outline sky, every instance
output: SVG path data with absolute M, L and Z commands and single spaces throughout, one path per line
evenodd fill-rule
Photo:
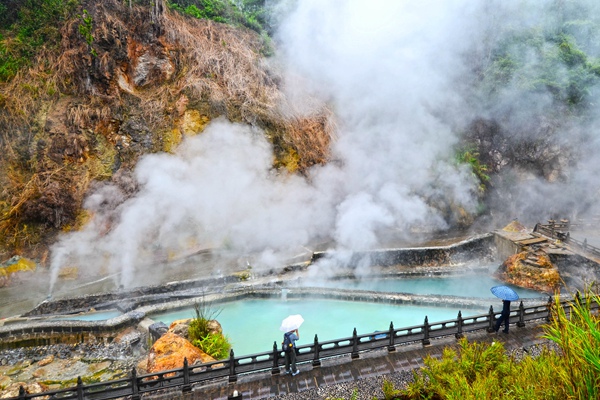
M 214 119 L 201 134 L 187 138 L 174 154 L 146 154 L 134 170 L 140 192 L 125 201 L 116 186 L 107 183 L 89 196 L 84 206 L 95 216 L 83 230 L 63 235 L 52 249 L 53 286 L 60 266 L 75 264 L 94 270 L 108 270 L 123 287 L 135 286 L 135 276 L 147 265 L 162 257 L 179 256 L 202 249 L 222 249 L 239 256 L 240 269 L 250 264 L 257 269 L 279 267 L 297 254 L 310 254 L 319 244 L 341 253 L 378 248 L 390 237 L 407 238 L 417 232 L 432 232 L 448 228 L 449 215 L 439 210 L 460 209 L 473 214 L 478 207 L 477 183 L 468 168 L 453 162 L 460 129 L 479 116 L 490 118 L 497 116 L 503 128 L 518 123 L 517 111 L 529 106 L 543 107 L 548 98 L 545 92 L 523 104 L 508 90 L 496 104 L 474 101 L 466 80 L 472 71 L 466 53 L 484 58 L 496 32 L 535 23 L 537 8 L 523 10 L 523 2 L 442 1 L 356 0 L 303 0 L 286 7 L 275 36 L 277 64 L 284 67 L 283 89 L 296 109 L 310 109 L 310 99 L 318 99 L 333 109 L 337 128 L 331 151 L 333 162 L 310 169 L 305 177 L 278 173 L 272 169 L 272 150 L 261 129 Z M 544 181 L 532 176 L 527 185 L 512 184 L 510 204 L 498 196 L 497 207 L 518 218 L 521 210 L 536 210 L 543 203 L 563 204 L 566 191 L 578 190 L 598 173 L 598 167 L 591 163 L 583 175 L 574 174 L 570 184 L 549 186 Z M 569 132 L 581 132 L 583 126 L 569 126 Z M 207 276 L 217 267 L 206 267 Z

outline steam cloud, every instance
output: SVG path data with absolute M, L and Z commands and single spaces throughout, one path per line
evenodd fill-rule
M 333 106 L 339 126 L 332 152 L 335 162 L 312 168 L 309 179 L 275 174 L 271 168 L 272 152 L 261 131 L 220 120 L 213 121 L 201 135 L 187 139 L 175 154 L 146 155 L 134 172 L 140 188 L 136 196 L 123 202 L 113 199 L 121 195 L 116 187 L 107 185 L 90 197 L 86 204 L 96 217 L 83 231 L 64 236 L 52 249 L 52 271 L 73 262 L 94 269 L 108 266 L 124 286 L 135 285 L 135 271 L 154 260 L 158 251 L 183 253 L 190 248 L 226 248 L 238 254 L 254 253 L 256 266 L 275 266 L 301 249 L 329 239 L 338 250 L 363 250 L 378 247 L 389 232 L 399 235 L 415 227 L 432 230 L 446 228 L 446 218 L 431 206 L 432 200 L 459 205 L 471 212 L 476 206 L 476 183 L 470 171 L 451 162 L 458 136 L 457 132 L 477 115 L 505 115 L 519 108 L 507 93 L 501 105 L 475 101 L 464 80 L 470 73 L 466 53 L 483 57 L 498 25 L 513 23 L 526 24 L 527 19 L 509 21 L 514 10 L 502 2 L 446 1 L 336 1 L 302 0 L 282 19 L 277 39 L 287 71 L 286 89 L 292 98 L 301 102 L 305 94 L 319 97 Z M 558 200 L 554 188 L 533 192 Z M 522 203 L 524 190 L 516 188 L 513 205 Z M 597 165 L 588 172 L 598 175 Z

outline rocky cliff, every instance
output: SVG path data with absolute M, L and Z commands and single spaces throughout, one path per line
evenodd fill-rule
M 82 210 L 82 202 L 96 182 L 110 180 L 119 186 L 124 200 L 137 190 L 130 173 L 140 156 L 151 152 L 170 152 L 188 135 L 198 134 L 214 118 L 223 116 L 229 120 L 263 128 L 274 147 L 274 169 L 301 173 L 310 166 L 327 160 L 333 122 L 331 112 L 322 104 L 309 113 L 299 113 L 288 107 L 280 88 L 280 77 L 264 55 L 271 44 L 266 39 L 250 29 L 187 17 L 167 8 L 164 0 L 131 6 L 116 0 L 84 1 L 69 14 L 60 25 L 60 43 L 42 47 L 29 68 L 22 68 L 15 77 L 0 86 L 0 120 L 3 149 L 0 204 L 1 258 L 6 259 L 16 253 L 30 256 L 45 263 L 48 246 L 58 232 L 76 229 L 90 217 Z

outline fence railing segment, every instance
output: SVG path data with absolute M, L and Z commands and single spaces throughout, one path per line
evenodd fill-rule
M 19 397 L 13 397 L 12 400 L 36 399 L 41 397 L 58 399 L 97 400 L 108 400 L 131 396 L 132 400 L 137 400 L 143 394 L 165 389 L 176 388 L 186 391 L 191 389 L 192 385 L 220 378 L 228 378 L 229 382 L 236 382 L 238 375 L 270 370 L 273 375 L 279 374 L 284 361 L 284 354 L 275 341 L 272 351 L 241 356 L 235 356 L 232 349 L 229 358 L 202 364 L 189 366 L 186 359 L 183 368 L 156 372 L 138 376 L 134 367 L 128 378 L 99 383 L 84 384 L 80 377 L 75 387 L 32 394 L 26 394 L 22 386 Z M 390 352 L 397 351 L 397 347 L 411 343 L 420 342 L 425 346 L 429 345 L 431 339 L 454 335 L 458 339 L 466 333 L 485 329 L 492 332 L 496 317 L 501 313 L 495 312 L 492 306 L 487 314 L 463 317 L 460 310 L 456 319 L 430 323 L 426 316 L 423 324 L 395 329 L 392 321 L 389 330 L 357 335 L 355 328 L 352 336 L 335 340 L 319 341 L 316 334 L 313 343 L 297 347 L 297 363 L 311 363 L 313 367 L 319 367 L 323 359 L 339 356 L 350 355 L 353 359 L 360 358 L 360 353 L 372 350 L 386 349 Z M 522 300 L 517 309 L 512 309 L 510 317 L 512 322 L 523 328 L 527 322 L 541 319 L 550 320 L 554 301 L 550 298 L 546 304 L 524 307 Z M 563 300 L 560 305 L 569 313 L 572 305 L 572 300 Z M 598 309 L 598 304 L 592 302 L 591 309 Z M 581 301 L 578 296 L 574 301 Z
M 587 243 L 587 239 L 581 241 L 571 237 L 569 230 L 568 232 L 569 225 L 564 223 L 539 224 L 535 224 L 534 231 L 550 238 L 560 240 L 569 245 L 576 247 L 581 251 L 590 253 L 596 256 L 600 257 L 600 248 L 594 246 Z

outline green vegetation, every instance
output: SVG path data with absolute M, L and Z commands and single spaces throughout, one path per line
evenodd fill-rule
M 599 295 L 588 292 L 584 299 L 573 301 L 573 311 L 568 315 L 560 305 L 560 299 L 556 297 L 554 318 L 545 328 L 545 337 L 556 343 L 560 349 L 560 354 L 544 349 L 537 358 L 526 356 L 520 361 L 506 354 L 503 344 L 498 342 L 489 345 L 484 343 L 470 343 L 465 339 L 460 340 L 457 350 L 446 348 L 441 359 L 427 358 L 423 369 L 414 373 L 414 380 L 407 389 L 399 391 L 390 398 L 399 399 L 580 399 L 600 398 L 600 317 L 597 312 L 600 301 Z M 388 387 L 383 392 L 392 393 L 393 388 Z
M 92 25 L 93 21 L 87 10 L 83 9 L 83 14 L 78 17 L 82 19 L 82 23 L 79 24 L 78 29 L 80 33 L 84 38 L 88 46 L 90 52 L 94 57 L 98 55 L 92 47 L 93 42 L 94 38 L 92 33 L 93 29 Z
M 357 400 L 358 398 L 358 390 L 359 389 L 355 388 L 353 390 L 352 396 L 351 394 L 350 400 Z M 325 400 L 345 400 L 342 398 L 328 398 Z
M 550 93 L 554 101 L 550 106 L 564 105 L 573 110 L 583 110 L 591 105 L 591 90 L 600 83 L 600 61 L 597 57 L 600 32 L 597 27 L 598 22 L 592 19 L 597 18 L 594 6 L 581 2 L 573 2 L 562 10 L 547 9 L 545 16 L 536 23 L 525 29 L 516 29 L 509 27 L 507 32 L 498 32 L 498 41 L 492 46 L 490 62 L 484 68 L 482 87 L 491 100 L 504 93 L 504 89 L 516 90 L 523 95 L 539 93 Z
M 169 7 L 182 13 L 200 19 L 209 19 L 218 22 L 244 26 L 260 33 L 267 31 L 271 28 L 268 24 L 266 18 L 265 0 L 244 0 L 240 2 L 235 2 L 231 0 L 172 0 L 168 2 Z
M 400 390 L 396 389 L 391 381 L 384 379 L 383 388 L 382 388 L 385 400 L 392 400 L 396 398 L 400 395 Z
M 0 6 L 0 82 L 5 82 L 11 79 L 22 67 L 30 64 L 33 58 L 44 47 L 50 49 L 56 47 L 60 42 L 60 29 L 63 21 L 67 19 L 78 3 L 78 0 L 15 0 L 6 2 L 9 4 Z
M 545 330 L 545 337 L 553 341 L 560 347 L 562 354 L 556 367 L 558 374 L 558 379 L 555 385 L 560 385 L 565 391 L 565 398 L 574 398 L 585 399 L 600 398 L 600 316 L 598 308 L 600 301 L 599 295 L 588 292 L 583 298 L 577 296 L 571 313 L 567 314 L 556 298 L 554 318 Z
M 470 166 L 472 173 L 477 179 L 479 183 L 478 187 L 480 194 L 484 194 L 487 184 L 490 180 L 490 176 L 487 174 L 488 170 L 488 166 L 480 162 L 480 155 L 475 149 L 467 148 L 469 149 L 464 149 L 458 152 L 456 156 L 456 162 L 459 164 L 467 164 Z
M 203 300 L 201 302 L 194 305 L 195 313 L 195 317 L 190 324 L 188 334 L 191 343 L 212 357 L 218 360 L 228 358 L 231 347 L 228 337 L 219 332 L 211 329 L 211 321 L 215 321 L 221 311 L 213 308 L 211 304 Z

